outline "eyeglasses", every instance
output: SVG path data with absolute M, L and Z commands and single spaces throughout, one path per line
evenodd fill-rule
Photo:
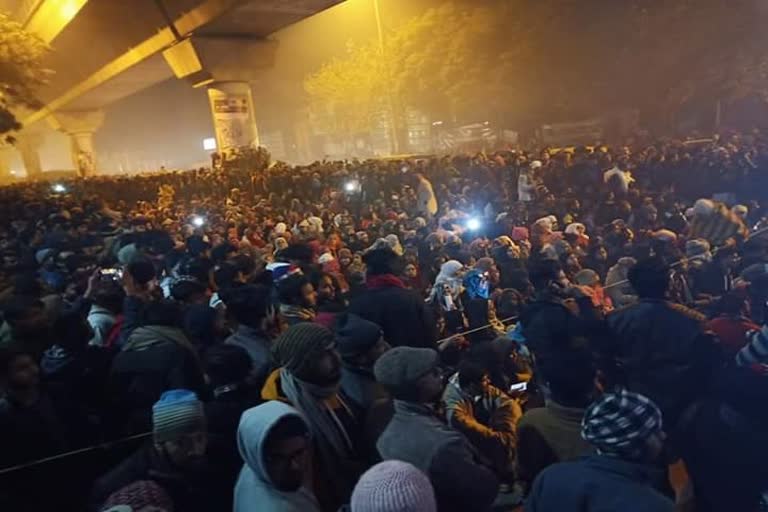
M 265 458 L 266 462 L 283 465 L 291 465 L 300 461 L 300 459 L 306 455 L 309 449 L 309 443 L 304 445 L 304 446 L 289 453 L 272 453 L 266 454 Z

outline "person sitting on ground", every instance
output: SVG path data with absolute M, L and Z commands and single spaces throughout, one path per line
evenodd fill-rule
M 127 485 L 110 495 L 101 508 L 101 512 L 174 512 L 174 505 L 172 500 L 164 490 L 158 484 L 151 480 L 140 480 Z
M 93 330 L 93 335 L 89 342 L 90 345 L 101 347 L 107 345 L 115 326 L 119 321 L 125 295 L 121 285 L 111 276 L 100 277 L 89 297 L 92 302 L 87 318 L 88 322 Z
M 434 404 L 441 398 L 444 388 L 436 350 L 405 347 L 397 347 L 383 354 L 373 367 L 377 380 L 389 390 L 394 399 L 395 414 L 377 442 L 378 451 L 384 460 L 401 460 L 414 465 L 428 476 L 434 488 L 439 511 L 489 510 L 498 493 L 499 483 L 494 473 L 479 462 L 480 454 L 462 434 L 445 424 L 436 411 Z
M 685 408 L 703 393 L 713 370 L 719 362 L 719 354 L 714 337 L 705 328 L 705 318 L 698 313 L 680 304 L 670 302 L 665 299 L 671 280 L 669 267 L 659 258 L 653 257 L 638 262 L 629 272 L 629 280 L 641 299 L 637 304 L 614 312 L 608 316 L 608 325 L 614 336 L 614 342 L 607 350 L 614 351 L 611 356 L 621 369 L 624 382 L 628 389 L 645 395 L 652 399 L 662 410 L 670 433 L 674 433 L 676 423 Z
M 241 347 L 246 350 L 252 361 L 252 381 L 254 386 L 261 388 L 272 369 L 271 344 L 271 333 L 275 330 L 277 323 L 276 314 L 270 298 L 271 291 L 267 287 L 256 285 L 243 285 L 238 287 L 222 290 L 221 295 L 226 307 L 227 313 L 238 324 L 234 333 L 226 339 L 225 343 Z
M 609 269 L 607 274 L 605 291 L 610 298 L 614 307 L 619 309 L 637 302 L 638 298 L 628 279 L 628 272 L 636 262 L 635 258 L 627 257 L 623 257 L 618 260 L 616 264 Z
M 483 366 L 470 360 L 464 360 L 459 367 L 459 371 L 450 378 L 443 395 L 448 424 L 466 436 L 482 455 L 491 461 L 497 473 L 508 477 L 511 484 L 514 462 L 517 431 L 517 422 L 523 414 L 519 404 L 500 390 L 491 385 L 489 375 Z
M 314 493 L 323 508 L 334 510 L 348 501 L 355 482 L 362 472 L 361 457 L 358 447 L 359 420 L 345 398 L 339 392 L 341 377 L 341 359 L 335 345 L 334 334 L 323 326 L 308 322 L 302 322 L 288 328 L 275 342 L 273 351 L 276 363 L 279 367 L 269 377 L 262 391 L 262 398 L 266 400 L 281 400 L 291 404 L 305 417 L 312 433 L 315 452 L 313 457 Z
M 544 259 L 534 264 L 530 271 L 530 278 L 535 290 L 534 300 L 525 307 L 520 319 L 522 334 L 531 350 L 540 362 L 563 350 L 580 347 L 560 346 L 561 342 L 577 342 L 592 338 L 587 336 L 602 327 L 602 316 L 592 303 L 592 299 L 570 284 L 558 260 Z
M 707 326 L 717 337 L 726 358 L 733 358 L 748 342 L 747 335 L 748 331 L 758 330 L 760 327 L 749 319 L 749 303 L 743 291 L 735 290 L 724 295 L 715 305 L 717 316 L 708 322 Z
M 234 481 L 241 464 L 235 441 L 240 417 L 244 411 L 260 403 L 260 388 L 252 384 L 252 361 L 244 348 L 236 345 L 221 344 L 210 348 L 204 354 L 203 362 L 212 399 L 205 403 L 205 413 L 207 420 L 211 461 L 223 470 L 230 472 Z
M 596 371 L 589 352 L 585 351 L 566 352 L 553 358 L 545 365 L 539 367 L 540 376 L 547 395 L 545 406 L 531 409 L 522 416 L 517 428 L 517 476 L 527 489 L 542 470 L 555 463 L 573 460 L 592 451 L 589 444 L 581 438 L 581 425 L 586 408 L 591 402 L 596 391 L 595 386 Z
M 213 469 L 208 467 L 205 454 L 208 442 L 206 420 L 203 405 L 192 391 L 181 389 L 173 389 L 165 392 L 152 408 L 152 440 L 95 483 L 90 499 L 95 508 L 100 506 L 113 492 L 137 480 L 152 479 L 167 492 L 173 501 L 175 510 L 194 511 L 206 511 L 214 509 L 227 495 L 219 484 L 220 476 L 214 477 Z
M 603 395 L 586 410 L 582 426 L 582 437 L 597 450 L 597 454 L 574 461 L 555 464 L 544 470 L 535 480 L 525 506 L 526 512 L 573 511 L 585 512 L 612 511 L 641 512 L 650 511 L 675 511 L 675 504 L 653 487 L 663 475 L 656 466 L 664 448 L 665 434 L 663 430 L 661 411 L 651 400 L 642 395 L 623 390 Z
M 348 311 L 381 326 L 385 339 L 394 346 L 434 347 L 435 338 L 434 322 L 418 292 L 407 289 L 399 277 L 402 258 L 385 242 L 378 242 L 363 255 L 367 266 L 366 283 L 367 289 L 352 299 Z
M 306 276 L 298 272 L 283 278 L 278 284 L 278 293 L 280 304 L 280 315 L 288 326 L 303 322 L 311 322 L 315 320 L 317 303 L 317 294 L 312 284 Z
M 256 510 L 265 510 L 285 512 L 320 512 L 320 506 L 310 487 L 311 470 L 310 455 L 312 443 L 309 425 L 299 412 L 290 406 L 279 401 L 270 401 L 243 412 L 236 437 L 243 463 L 234 491 L 234 512 L 250 512 Z
M 179 327 L 181 312 L 177 304 L 169 301 L 150 302 L 142 307 L 137 323 L 142 326 L 133 329 L 125 344 L 113 359 L 108 384 L 108 394 L 111 398 L 111 419 L 118 434 L 145 432 L 150 424 L 151 408 L 164 391 L 171 389 L 189 389 L 201 395 L 205 393 L 204 373 L 196 350 Z
M 34 354 L 22 348 L 0 349 L 0 386 L 5 394 L 0 400 L 0 448 L 4 467 L 58 454 L 92 441 L 85 436 L 93 429 L 88 428 L 87 418 L 81 404 L 65 395 L 54 401 L 41 384 L 40 376 L 41 372 Z
M 367 411 L 377 400 L 388 399 L 389 395 L 384 387 L 376 381 L 373 371 L 374 364 L 382 354 L 391 348 L 382 335 L 381 328 L 376 324 L 363 319 L 353 314 L 346 314 L 338 319 L 335 333 L 337 346 L 342 359 L 341 392 L 354 406 L 363 411 Z
M 378 463 L 364 473 L 356 485 L 352 495 L 349 512 L 437 512 L 437 506 L 431 483 L 424 473 L 409 463 L 393 460 Z
M 8 327 L 7 336 L 0 348 L 14 347 L 22 347 L 33 352 L 39 357 L 51 343 L 51 321 L 44 304 L 40 299 L 33 297 L 17 296 L 3 306 L 3 319 Z

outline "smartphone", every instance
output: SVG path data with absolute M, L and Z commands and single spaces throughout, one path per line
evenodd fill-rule
M 509 389 L 509 391 L 514 393 L 526 391 L 528 383 L 526 382 L 519 382 L 521 383 L 512 384 Z
M 123 275 L 123 268 L 105 268 L 101 270 L 101 275 L 110 277 L 116 280 L 122 279 Z

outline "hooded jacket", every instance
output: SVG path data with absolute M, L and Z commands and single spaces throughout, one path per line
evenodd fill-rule
M 271 401 L 245 411 L 241 418 L 237 435 L 238 448 L 244 463 L 235 487 L 234 496 L 234 512 L 247 512 L 258 509 L 274 512 L 306 512 L 319 511 L 319 504 L 310 490 L 302 486 L 297 492 L 284 492 L 275 488 L 268 474 L 264 457 L 265 448 L 264 444 L 272 428 L 284 417 L 295 416 L 304 419 L 294 408 L 280 401 Z

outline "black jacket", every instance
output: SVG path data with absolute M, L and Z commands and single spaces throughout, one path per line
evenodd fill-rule
M 372 289 L 367 289 L 351 301 L 348 312 L 352 313 L 377 324 L 381 327 L 385 338 L 392 346 L 403 346 L 435 348 L 435 321 L 429 313 L 423 300 L 415 291 L 393 286 Z
M 708 388 L 712 371 L 718 361 L 715 339 L 704 327 L 705 316 L 681 305 L 662 300 L 642 299 L 639 303 L 616 311 L 608 316 L 609 327 L 614 336 L 613 345 L 613 357 L 618 364 L 626 385 L 631 390 L 648 396 L 659 406 L 664 415 L 665 425 L 673 428 L 683 410 Z
M 151 408 L 163 392 L 172 389 L 187 389 L 197 393 L 200 399 L 204 399 L 206 394 L 204 378 L 201 367 L 194 349 L 179 329 L 162 326 L 146 326 L 135 329 L 122 349 L 114 358 L 109 379 L 108 392 L 114 407 L 111 416 L 114 425 L 123 427 L 116 434 L 123 435 L 143 432 L 149 429 L 150 425 Z
M 541 363 L 561 351 L 579 347 L 574 344 L 590 342 L 601 343 L 604 336 L 605 325 L 602 317 L 593 305 L 590 298 L 582 297 L 575 300 L 580 313 L 576 314 L 566 306 L 564 300 L 549 293 L 544 292 L 537 295 L 536 300 L 527 305 L 522 312 L 520 319 L 523 334 L 529 347 Z

